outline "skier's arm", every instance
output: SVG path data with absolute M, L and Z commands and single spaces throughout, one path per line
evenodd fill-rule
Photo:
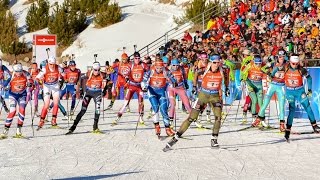
M 148 70 L 150 71 L 145 72 L 143 77 L 143 81 L 141 83 L 141 87 L 142 89 L 146 89 L 148 87 L 151 73 L 152 70 Z
M 308 72 L 307 69 L 306 69 L 302 67 L 300 71 L 301 71 L 301 74 L 303 77 L 304 75 L 307 80 L 308 90 L 310 91 L 312 87 L 312 78 Z
M 251 68 L 251 65 L 249 64 L 245 66 L 242 72 L 242 74 L 241 79 L 246 81 L 248 77 L 248 73 L 250 68 Z
M 173 85 L 176 85 L 177 84 L 177 80 L 176 80 L 171 72 L 172 71 L 166 70 L 166 75 L 169 80 L 170 80 Z
M 4 80 L 3 85 L 4 87 L 8 86 L 12 78 L 12 76 L 10 72 L 6 66 L 2 66 L 4 73 L 4 75 L 3 82 Z

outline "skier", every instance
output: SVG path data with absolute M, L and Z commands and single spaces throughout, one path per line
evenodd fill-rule
M 2 106 L 6 112 L 7 113 L 9 113 L 9 110 L 6 104 L 4 97 L 4 91 L 5 93 L 4 89 L 5 85 L 4 87 L 4 81 L 8 81 L 6 80 L 11 76 L 10 73 L 10 72 L 6 66 L 2 64 L 2 60 L 0 57 L 0 68 L 1 66 L 0 71 L 0 102 L 2 105 Z
M 264 97 L 263 104 L 260 109 L 258 114 L 258 118 L 255 120 L 254 124 L 260 124 L 260 120 L 262 122 L 261 123 L 264 127 L 268 127 L 267 126 L 264 121 L 265 119 L 265 111 L 270 102 L 271 98 L 275 92 L 277 94 L 277 98 L 279 102 L 279 108 L 280 114 L 279 112 L 280 122 L 280 131 L 283 132 L 285 131 L 285 124 L 284 126 L 285 121 L 284 119 L 285 113 L 284 109 L 285 101 L 285 96 L 284 87 L 285 83 L 284 74 L 286 65 L 284 61 L 285 60 L 285 56 L 284 51 L 279 51 L 278 56 L 278 62 L 275 64 L 273 69 L 271 73 L 269 71 L 268 73 L 269 75 L 272 79 L 267 91 Z
M 247 65 L 251 63 L 254 57 L 255 56 L 250 55 L 250 51 L 247 49 L 246 48 L 243 52 L 244 57 L 243 58 L 241 63 L 240 74 L 241 85 L 243 90 L 244 90 L 245 102 L 243 108 L 243 116 L 242 123 L 246 123 L 247 121 L 247 112 L 250 108 L 251 110 L 251 101 L 247 87 L 247 85 L 244 79 L 243 78 L 244 74 L 243 72 Z
M 112 108 L 116 98 L 119 94 L 121 88 L 123 88 L 124 92 L 127 88 L 128 84 L 126 80 L 128 79 L 129 75 L 130 67 L 129 58 L 127 54 L 125 53 L 123 53 L 121 57 L 121 62 L 119 65 L 117 80 L 113 82 L 115 83 L 115 85 L 113 91 L 113 97 L 110 103 L 110 104 L 107 108 L 107 109 L 111 109 Z M 130 111 L 128 106 L 127 112 L 128 111 Z
M 168 94 L 170 103 L 169 116 L 170 122 L 172 126 L 175 114 L 175 106 L 176 102 L 175 98 L 177 94 L 181 99 L 186 109 L 189 114 L 191 111 L 191 106 L 188 98 L 186 93 L 186 89 L 188 89 L 188 86 L 186 76 L 184 69 L 184 68 L 179 65 L 179 61 L 177 59 L 173 59 L 171 62 L 171 66 L 170 70 L 176 80 L 177 84 L 178 85 L 175 87 L 173 87 L 173 85 L 170 81 L 167 90 Z
M 289 114 L 287 118 L 286 128 L 285 133 L 285 137 L 288 142 L 289 138 L 293 121 L 296 106 L 295 105 L 296 100 L 299 101 L 307 113 L 311 124 L 313 129 L 315 133 L 320 133 L 320 128 L 316 123 L 316 122 L 313 111 L 312 111 L 308 97 L 312 97 L 312 89 L 311 91 L 312 83 L 312 78 L 306 69 L 300 66 L 299 63 L 299 57 L 295 55 L 294 55 L 290 57 L 290 61 L 288 65 L 285 70 L 284 77 L 285 81 L 286 99 L 288 100 L 289 106 Z M 308 92 L 306 93 L 305 91 L 305 87 L 303 83 L 303 77 L 307 78 L 307 82 Z
M 41 113 L 40 120 L 37 130 L 40 130 L 43 126 L 45 122 L 45 117 L 47 116 L 48 110 L 50 103 L 50 96 L 52 95 L 54 104 L 53 108 L 51 124 L 53 128 L 57 128 L 57 120 L 58 106 L 60 98 L 59 94 L 61 87 L 63 83 L 63 71 L 60 66 L 56 64 L 56 60 L 55 57 L 49 57 L 47 63 L 36 77 L 36 81 L 41 84 L 42 80 L 39 80 L 43 78 L 43 92 L 44 105 Z
M 34 103 L 34 112 L 37 117 L 39 117 L 38 106 L 38 98 L 40 90 L 40 87 L 38 82 L 36 81 L 34 81 L 33 86 L 29 88 L 29 93 L 27 97 L 27 102 L 32 99 L 32 95 L 33 95 Z M 35 80 L 37 75 L 39 74 L 40 70 L 39 68 L 38 70 L 38 66 L 36 62 L 35 62 L 33 63 L 32 63 L 30 68 L 28 70 L 32 79 Z
M 251 106 L 251 112 L 254 119 L 257 118 L 258 113 L 256 109 L 257 104 L 258 104 L 260 108 L 262 106 L 263 94 L 263 88 L 262 83 L 263 73 L 267 73 L 266 66 L 262 66 L 262 59 L 258 56 L 256 55 L 253 60 L 247 65 L 246 66 L 243 71 L 243 80 L 246 81 L 247 87 L 251 101 L 252 105 Z M 257 124 L 253 123 L 252 126 L 257 126 L 260 124 Z
M 127 91 L 125 96 L 125 100 L 123 105 L 119 111 L 117 116 L 118 116 L 116 120 L 113 123 L 113 125 L 116 125 L 119 120 L 124 112 L 125 109 L 128 105 L 134 93 L 137 93 L 138 97 L 139 109 L 139 120 L 140 124 L 144 124 L 143 117 L 144 113 L 143 92 L 141 88 L 141 83 L 143 79 L 144 73 L 148 71 L 150 69 L 149 68 L 146 64 L 141 62 L 140 58 L 140 54 L 136 51 L 134 54 L 134 61 L 130 66 L 128 77 L 126 77 L 126 80 L 129 85 L 128 86 Z
M 180 64 L 182 68 L 183 68 L 185 73 L 183 74 L 185 74 L 184 78 L 185 78 L 187 83 L 186 90 L 187 95 L 189 102 L 190 105 L 190 100 L 193 100 L 192 93 L 191 94 L 192 88 L 192 82 L 193 76 L 192 78 L 191 76 L 189 80 L 189 74 L 192 76 L 193 74 L 192 72 L 189 73 L 189 71 L 191 71 L 191 66 L 190 65 L 187 58 L 186 57 L 182 57 L 181 60 L 181 64 Z M 186 109 L 184 104 L 182 102 L 182 111 L 188 114 L 189 113 Z
M 27 87 L 31 87 L 32 85 L 32 81 L 31 77 L 24 72 L 20 63 L 13 65 L 13 74 L 4 84 L 9 91 L 9 96 L 10 112 L 7 117 L 5 124 L 4 130 L 0 138 L 2 139 L 7 138 L 10 126 L 11 126 L 13 119 L 16 114 L 16 109 L 17 103 L 19 107 L 17 127 L 16 138 L 23 138 L 22 134 L 21 129 L 23 125 L 25 116 L 25 109 L 27 104 L 26 100 L 27 96 Z
M 92 66 L 92 68 L 91 72 L 84 77 L 88 81 L 85 83 L 82 82 L 84 81 L 80 81 L 84 84 L 81 85 L 85 91 L 83 95 L 83 99 L 81 111 L 77 114 L 76 119 L 75 119 L 73 124 L 70 128 L 66 135 L 72 134 L 76 128 L 81 119 L 86 112 L 91 99 L 93 99 L 95 103 L 95 112 L 94 116 L 93 133 L 97 133 L 98 134 L 103 133 L 99 130 L 98 125 L 100 114 L 100 107 L 102 99 L 106 94 L 107 90 L 107 86 L 105 86 L 103 90 L 103 80 L 107 77 L 105 73 L 100 72 L 100 63 L 98 62 L 94 62 Z
M 201 52 L 200 57 L 199 55 L 199 59 L 197 62 L 195 69 L 194 77 L 193 82 L 193 86 L 192 93 L 194 94 L 198 93 L 197 89 L 200 89 L 202 83 L 203 75 L 206 70 L 208 66 L 208 56 L 206 52 Z M 194 122 L 197 127 L 199 128 L 203 128 L 203 126 L 201 123 L 201 115 L 199 115 L 198 120 Z M 212 120 L 208 119 L 210 111 L 211 110 L 207 110 L 207 121 L 211 121 Z M 204 112 L 202 111 L 199 113 L 201 114 Z
M 222 71 L 224 70 L 220 67 L 221 59 L 219 55 L 212 55 L 210 58 L 210 62 L 207 67 L 206 71 L 203 74 L 202 80 L 201 87 L 198 97 L 194 106 L 189 116 L 182 124 L 179 130 L 176 134 L 167 144 L 163 151 L 167 151 L 175 144 L 182 135 L 189 127 L 192 122 L 196 121 L 199 115 L 200 111 L 203 111 L 208 103 L 212 105 L 212 108 L 214 112 L 215 117 L 215 121 L 211 141 L 211 147 L 219 147 L 218 141 L 217 141 L 220 128 L 221 124 L 222 100 L 222 82 L 224 82 L 226 88 L 225 91 L 225 96 L 229 96 L 230 94 L 228 87 L 229 78 L 227 74 Z
M 151 67 L 150 71 L 146 72 L 144 75 L 143 81 L 141 84 L 143 91 L 148 91 L 149 100 L 151 104 L 153 112 L 153 120 L 155 127 L 156 134 L 160 139 L 161 129 L 159 123 L 159 111 L 161 112 L 166 131 L 167 136 L 172 136 L 175 134 L 174 133 L 170 127 L 170 124 L 168 114 L 168 101 L 166 93 L 167 83 L 167 79 L 169 79 L 173 85 L 173 87 L 177 87 L 177 83 L 175 79 L 169 70 L 164 67 L 164 65 L 163 61 L 156 61 L 154 65 L 154 66 Z
M 68 66 L 65 68 L 64 73 L 64 83 L 66 83 L 66 86 L 63 86 L 60 92 L 60 99 L 65 95 L 66 95 L 68 99 L 68 96 L 70 93 L 72 98 L 71 106 L 70 115 L 73 115 L 76 101 L 76 93 L 77 85 L 80 79 L 81 73 L 80 69 L 76 68 L 76 64 L 74 60 L 70 60 Z M 67 113 L 60 101 L 59 104 L 59 108 L 65 117 L 66 115 L 67 117 Z M 51 105 L 52 108 L 53 104 L 53 102 Z

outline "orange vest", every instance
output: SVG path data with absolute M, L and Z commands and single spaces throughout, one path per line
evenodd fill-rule
M 76 69 L 73 71 L 72 71 L 69 69 L 67 69 L 65 73 L 65 78 L 69 84 L 76 84 L 78 82 L 79 76 L 79 71 L 80 70 Z
M 118 74 L 118 78 L 117 81 L 120 82 L 125 82 L 125 78 L 126 76 L 129 77 L 130 73 L 129 75 L 130 71 L 130 63 L 124 63 L 126 64 L 121 63 L 119 66 Z
M 285 85 L 290 88 L 294 88 L 303 86 L 303 79 L 301 73 L 300 74 L 299 70 L 294 70 L 290 69 L 285 73 L 284 77 L 285 81 Z
M 183 67 L 185 72 L 185 77 L 183 78 L 187 79 L 188 77 L 188 75 L 190 67 L 188 65 L 184 65 Z
M 184 81 L 183 73 L 180 67 L 175 71 L 171 71 L 172 73 L 172 74 L 176 80 L 179 85 L 182 81 L 183 83 L 183 79 Z
M 21 93 L 25 91 L 26 89 L 27 81 L 28 81 L 26 76 L 24 74 L 20 76 L 13 75 L 15 76 L 13 77 L 12 78 L 12 79 L 10 83 L 10 88 L 11 92 L 16 93 Z
M 151 75 L 149 83 L 150 86 L 158 88 L 164 88 L 166 85 L 166 81 L 167 83 L 166 77 L 163 72 L 159 74 L 154 71 L 153 72 Z
M 206 69 L 208 64 L 205 64 L 201 61 L 199 61 L 198 64 L 198 69 L 202 69 L 204 72 Z M 203 75 L 199 75 L 198 77 L 198 81 L 200 81 L 200 83 L 203 79 Z
M 223 77 L 220 71 L 215 72 L 209 71 L 208 71 L 203 78 L 202 84 L 201 87 L 207 90 L 219 91 L 221 88 Z
M 285 68 L 283 67 L 282 69 L 277 71 L 276 74 L 280 74 L 279 75 L 278 79 L 277 77 L 273 77 L 272 80 L 274 82 L 280 83 L 284 83 L 285 82 L 284 78 L 285 72 Z M 278 62 L 275 67 L 279 67 L 279 66 Z
M 102 89 L 103 76 L 100 74 L 96 76 L 92 75 L 91 78 L 90 76 L 86 84 L 87 88 L 92 89 Z
M 46 72 L 44 76 L 44 83 L 50 84 L 54 84 L 58 82 L 60 76 L 59 67 L 58 65 L 54 65 L 54 70 L 55 71 L 51 72 L 48 65 L 46 65 Z
M 142 82 L 144 73 L 144 68 L 142 64 L 132 64 L 130 76 L 130 80 L 132 80 L 134 82 L 138 83 Z
M 260 68 L 261 67 L 253 66 L 252 66 L 249 71 L 248 74 L 248 78 L 249 80 L 257 82 L 258 81 L 262 81 L 263 77 L 263 73 Z

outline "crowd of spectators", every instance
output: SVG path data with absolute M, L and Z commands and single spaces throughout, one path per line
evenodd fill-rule
M 182 40 L 173 40 L 160 50 L 175 56 L 186 56 L 192 61 L 197 59 L 197 54 L 204 51 L 210 54 L 215 53 L 220 54 L 224 54 L 225 58 L 239 63 L 243 57 L 243 52 L 249 52 L 253 54 L 258 54 L 262 57 L 264 61 L 272 61 L 280 50 L 284 50 L 289 57 L 292 54 L 298 54 L 301 60 L 305 63 L 307 59 L 320 59 L 320 38 L 319 34 L 320 18 L 320 2 L 318 6 L 317 0 L 312 2 L 307 0 L 234 0 L 226 13 L 219 15 L 212 15 L 208 23 L 206 31 L 196 31 L 194 38 L 186 31 Z M 307 65 L 319 65 L 316 63 L 310 63 Z

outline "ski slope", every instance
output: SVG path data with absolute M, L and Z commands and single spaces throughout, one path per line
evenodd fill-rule
M 34 132 L 36 137 L 32 137 L 30 114 L 30 106 L 28 106 L 23 134 L 31 139 L 15 139 L 11 138 L 15 134 L 16 117 L 10 131 L 10 137 L 0 141 L 0 179 L 92 179 L 121 179 L 125 180 L 156 179 L 162 180 L 175 179 L 188 180 L 201 179 L 298 179 L 318 179 L 318 172 L 314 169 L 318 166 L 320 134 L 291 135 L 291 143 L 284 142 L 283 135 L 276 130 L 264 131 L 253 129 L 238 131 L 250 125 L 240 125 L 241 117 L 235 118 L 238 101 L 235 101 L 221 129 L 219 137 L 220 149 L 211 149 L 210 143 L 211 131 L 206 129 L 202 130 L 196 129 L 194 125 L 184 134 L 184 139 L 179 140 L 172 150 L 165 153 L 162 150 L 169 138 L 161 141 L 156 137 L 151 120 L 146 120 L 147 112 L 145 116 L 146 126 L 139 126 L 135 137 L 134 134 L 137 117 L 137 100 L 132 100 L 130 105 L 132 113 L 125 113 L 118 126 L 111 127 L 111 123 L 116 117 L 116 113 L 123 101 L 115 101 L 114 110 L 106 111 L 102 121 L 102 112 L 100 118 L 100 129 L 106 133 L 99 135 L 90 133 L 93 123 L 94 106 L 92 102 L 74 134 L 69 136 L 64 135 L 67 131 L 67 121 L 61 121 L 61 113 L 58 119 L 58 124 L 65 129 L 47 129 L 49 122 L 42 130 Z M 296 119 L 292 131 L 312 131 L 308 120 Z M 270 119 L 270 125 L 278 127 L 275 116 L 275 105 L 272 101 Z M 178 110 L 178 127 L 187 115 Z M 148 110 L 150 106 L 147 100 L 145 109 Z M 104 107 L 109 104 L 109 100 L 105 100 Z M 38 124 L 39 117 L 33 121 Z M 225 107 L 224 111 L 228 111 L 230 107 Z M 213 125 L 205 124 L 208 128 Z M 1 119 L 5 118 L 4 112 Z M 159 123 L 163 128 L 163 122 Z M 164 128 L 161 133 L 164 135 Z M 67 104 L 64 99 L 63 104 Z

